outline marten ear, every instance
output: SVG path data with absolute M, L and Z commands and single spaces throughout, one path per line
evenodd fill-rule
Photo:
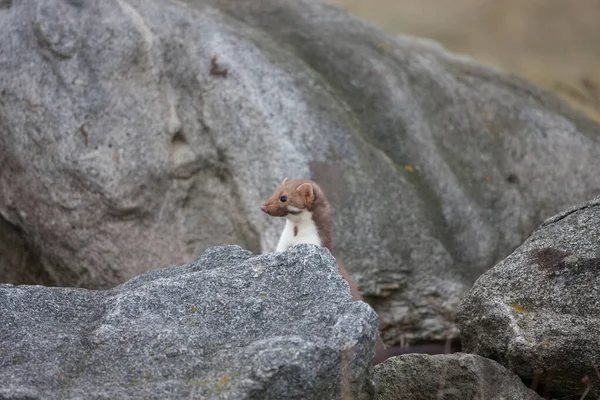
M 280 186 L 284 184 L 288 179 L 287 176 L 282 182 L 280 185 Z
M 314 199 L 314 190 L 312 184 L 308 183 L 304 183 L 297 187 L 297 191 L 303 198 L 305 202 L 305 204 L 311 204 Z

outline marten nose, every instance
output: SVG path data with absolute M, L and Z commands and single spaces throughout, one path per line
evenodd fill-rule
M 261 208 L 262 211 L 266 213 L 267 211 L 267 207 L 264 205 L 262 205 Z

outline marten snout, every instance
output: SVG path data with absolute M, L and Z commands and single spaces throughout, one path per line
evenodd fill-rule
M 276 199 L 269 199 L 261 206 L 261 210 L 265 213 L 271 216 L 278 217 L 282 217 L 286 216 L 289 212 L 284 204 L 279 204 L 280 202 Z
M 302 180 L 289 180 L 286 178 L 270 198 L 261 206 L 261 210 L 270 216 L 279 217 L 285 217 L 289 215 L 296 215 L 307 209 L 311 212 L 310 207 L 314 202 L 315 196 L 312 181 Z

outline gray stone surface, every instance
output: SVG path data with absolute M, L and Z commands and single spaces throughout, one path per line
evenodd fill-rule
M 408 37 L 394 38 L 328 4 L 310 0 L 221 0 L 207 1 L 131 0 L 22 0 L 0 10 L 0 210 L 0 280 L 102 288 L 117 284 L 149 268 L 190 262 L 211 245 L 236 244 L 256 252 L 273 250 L 283 222 L 263 215 L 258 208 L 284 177 L 311 177 L 320 183 L 333 202 L 337 252 L 381 317 L 384 340 L 390 344 L 413 339 L 443 340 L 459 334 L 453 319 L 458 302 L 479 275 L 519 245 L 545 217 L 600 192 L 600 130 L 596 124 L 577 115 L 548 93 L 449 53 L 433 43 Z
M 377 336 L 377 315 L 365 302 L 352 302 L 349 290 L 328 250 L 311 245 L 300 245 L 285 253 L 256 256 L 235 246 L 210 248 L 193 264 L 151 271 L 110 290 L 94 291 L 85 289 L 0 285 L 0 399 L 25 399 L 334 399 L 350 395 L 354 399 L 368 399 L 372 396 L 371 367 Z
M 525 386 L 518 376 L 509 371 L 497 362 L 472 354 L 455 353 L 449 354 L 432 356 L 420 354 L 412 354 L 393 357 L 375 367 L 375 377 L 379 384 L 378 400 L 534 400 L 542 399 L 536 393 Z
M 600 373 L 594 368 L 600 365 L 600 197 L 592 201 L 570 209 L 546 221 L 512 254 L 478 279 L 473 288 L 461 302 L 458 318 L 461 331 L 463 350 L 495 359 L 524 378 L 536 381 L 559 396 L 574 396 L 579 399 L 591 383 L 590 396 L 595 399 L 600 391 Z

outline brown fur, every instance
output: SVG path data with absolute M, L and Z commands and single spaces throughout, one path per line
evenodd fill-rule
M 312 219 L 316 226 L 322 246 L 328 248 L 332 255 L 335 257 L 332 234 L 332 210 L 322 189 L 313 180 L 289 180 L 286 178 L 269 199 L 265 202 L 261 208 L 265 213 L 275 217 L 284 217 L 291 213 L 287 208 L 290 205 L 302 210 L 306 209 L 312 213 Z M 353 280 L 348 270 L 338 261 L 338 268 L 340 273 L 349 285 L 352 298 L 355 302 L 363 299 L 356 284 Z M 376 354 L 373 364 L 377 364 L 388 358 L 383 343 L 379 337 L 376 348 Z M 281 201 L 282 196 L 286 196 L 286 202 Z M 297 232 L 295 229 L 294 233 L 296 236 Z
M 335 258 L 332 240 L 332 214 L 330 206 L 324 193 L 320 187 L 313 181 L 304 179 L 292 180 L 286 179 L 273 194 L 263 205 L 262 210 L 271 216 L 278 217 L 284 217 L 292 213 L 286 207 L 292 206 L 302 210 L 307 210 L 312 212 L 312 218 L 317 228 L 319 236 L 321 240 L 322 246 L 328 248 Z M 280 200 L 283 195 L 288 199 L 284 203 Z
M 291 213 L 287 208 L 290 205 L 299 209 L 306 210 L 312 212 L 312 218 L 317 228 L 319 236 L 321 240 L 322 246 L 328 248 L 335 258 L 332 236 L 332 210 L 323 191 L 317 183 L 311 180 L 302 179 L 294 180 L 285 179 L 270 198 L 263 205 L 262 210 L 271 216 L 280 217 L 284 217 Z M 338 262 L 339 272 L 349 285 L 353 300 L 362 300 L 360 293 L 348 270 L 342 264 Z M 287 198 L 285 202 L 280 201 L 283 195 Z M 293 234 L 298 234 L 295 230 Z

